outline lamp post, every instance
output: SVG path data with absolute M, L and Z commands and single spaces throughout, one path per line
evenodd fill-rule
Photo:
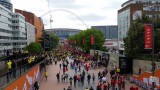
M 153 77 L 151 78 L 154 78 L 154 72 L 155 68 L 154 59 L 154 18 L 152 13 L 152 62 L 151 66 L 152 64 L 152 75 Z M 154 81 L 152 81 L 152 90 L 154 90 Z M 152 8 L 152 12 L 154 11 L 154 5 Z

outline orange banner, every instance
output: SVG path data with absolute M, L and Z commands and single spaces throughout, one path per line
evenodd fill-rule
M 7 86 L 4 90 L 33 90 L 33 86 L 35 81 L 37 80 L 39 76 L 39 71 L 40 73 L 39 69 L 39 65 L 38 65 L 33 68 L 27 73 L 22 76 L 17 80 L 15 81 L 11 84 Z

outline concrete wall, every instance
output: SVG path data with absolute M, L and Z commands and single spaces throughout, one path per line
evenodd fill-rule
M 109 60 L 108 69 L 110 70 L 114 69 L 114 66 L 119 67 L 119 55 L 118 54 L 110 53 Z
M 151 64 L 153 62 L 149 61 L 141 60 L 134 59 L 133 62 L 133 72 L 136 74 L 138 74 L 138 70 L 140 66 L 142 68 L 142 72 L 146 71 L 151 72 L 152 67 Z M 160 62 L 156 62 L 156 68 L 157 70 L 159 66 L 160 68 Z
M 119 67 L 119 55 L 114 53 L 108 53 L 110 54 L 109 59 L 108 69 L 111 70 L 115 67 L 113 66 Z M 103 58 L 99 56 L 102 56 L 103 52 L 104 51 L 96 50 L 95 51 L 95 52 L 98 51 L 98 60 L 100 60 L 100 58 Z M 92 49 L 91 48 L 90 53 L 93 57 L 94 53 L 94 50 Z

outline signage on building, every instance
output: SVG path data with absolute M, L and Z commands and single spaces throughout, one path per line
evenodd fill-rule
M 144 48 L 147 49 L 152 49 L 152 35 L 153 31 L 152 33 L 153 29 L 152 31 L 152 25 L 150 24 L 145 24 L 145 34 L 144 32 L 145 36 L 145 44 Z

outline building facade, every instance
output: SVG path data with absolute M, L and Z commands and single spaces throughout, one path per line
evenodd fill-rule
M 93 26 L 90 28 L 94 28 L 101 31 L 104 35 L 105 39 L 117 39 L 118 37 L 118 26 L 116 25 L 109 25 L 107 26 Z
M 27 37 L 27 44 L 28 46 L 31 42 L 35 42 L 35 27 L 31 24 L 27 22 L 26 21 L 26 25 Z
M 27 38 L 26 37 L 25 22 L 25 17 L 20 14 L 16 13 L 14 13 L 0 4 L 0 55 L 4 55 L 6 51 L 11 50 L 20 50 L 24 49 L 24 48 L 26 45 Z
M 117 53 L 118 51 L 118 43 L 117 39 L 105 39 L 104 45 L 103 46 L 107 48 L 109 52 L 113 52 Z
M 125 2 L 124 2 L 121 7 L 123 7 L 119 10 L 118 11 L 118 40 L 119 52 L 122 54 L 124 54 L 124 44 L 123 37 L 124 39 L 127 35 L 127 31 L 128 33 L 129 28 L 133 27 L 133 24 L 134 20 L 135 20 L 140 17 L 141 19 L 142 14 L 146 14 L 147 16 L 155 18 L 160 17 L 160 0 L 129 0 Z
M 12 30 L 12 12 L 0 4 L 0 54 L 3 55 L 4 53 L 5 52 L 10 49 L 13 49 L 13 45 L 11 44 L 14 44 L 10 41 L 12 41 L 12 35 L 13 37 Z
M 60 42 L 64 42 L 68 37 L 76 34 L 80 32 L 82 30 L 77 29 L 65 28 L 56 28 L 52 29 L 45 29 L 44 31 L 48 34 L 53 33 L 60 38 Z
M 12 11 L 13 7 L 12 2 L 11 4 L 11 0 L 0 0 L 0 4 L 3 5 L 3 6 L 11 11 Z
M 25 18 L 25 21 L 30 23 L 31 24 L 35 27 L 35 38 L 36 42 L 40 42 L 41 40 L 44 28 L 43 22 L 41 18 L 36 16 L 34 13 L 29 12 L 17 9 L 15 9 L 15 12 L 18 13 L 22 14 Z
M 22 15 L 18 13 L 13 13 L 12 16 L 12 27 L 13 41 L 14 39 L 13 46 L 13 50 L 20 50 L 25 48 L 27 43 L 27 33 L 25 27 L 25 17 Z

